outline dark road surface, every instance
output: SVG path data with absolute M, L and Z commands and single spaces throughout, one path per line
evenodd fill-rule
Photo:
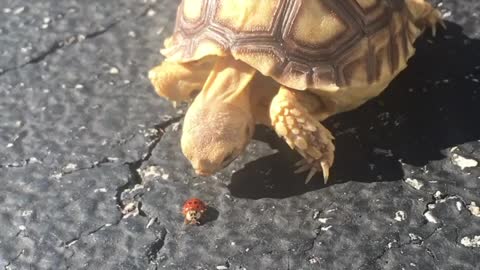
M 158 51 L 171 30 L 178 0 L 0 0 L 0 269 L 233 269 L 237 270 L 278 269 L 439 269 L 479 269 L 480 261 L 480 1 L 468 0 L 438 2 L 449 27 L 434 38 L 428 33 L 416 43 L 417 54 L 410 62 L 410 67 L 393 82 L 385 93 L 357 110 L 330 118 L 326 124 L 334 133 L 338 150 L 329 185 L 325 186 L 319 174 L 308 186 L 303 184 L 304 176 L 291 173 L 297 156 L 270 131 L 260 127 L 246 155 L 212 178 L 196 177 L 180 151 L 179 140 L 184 109 L 176 109 L 155 94 L 146 76 L 148 70 L 163 60 Z M 202 226 L 184 226 L 181 208 L 184 201 L 195 195 L 210 204 L 208 222 Z

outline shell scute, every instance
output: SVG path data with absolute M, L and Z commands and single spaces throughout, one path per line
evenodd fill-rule
M 236 33 L 244 33 L 249 34 L 261 32 L 268 33 L 272 31 L 277 13 L 283 1 L 279 0 L 272 0 L 268 1 L 218 1 L 216 5 L 212 22 L 222 26 Z
M 194 61 L 209 55 L 221 55 L 231 54 L 237 59 L 249 64 L 264 75 L 271 77 L 281 84 L 298 90 L 311 89 L 334 91 L 346 87 L 358 88 L 387 80 L 406 66 L 407 60 L 414 54 L 413 43 L 421 32 L 411 20 L 411 15 L 403 0 L 346 0 L 342 1 L 320 0 L 200 0 L 184 0 L 180 6 L 174 35 L 163 53 L 167 56 L 167 60 L 183 62 Z

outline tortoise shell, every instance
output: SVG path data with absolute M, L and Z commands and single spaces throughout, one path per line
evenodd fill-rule
M 406 62 L 414 53 L 413 43 L 423 30 L 414 24 L 413 16 L 403 0 L 235 0 L 183 0 L 178 10 L 176 25 L 173 36 L 165 41 L 165 49 L 161 51 L 169 61 L 185 62 L 194 61 L 210 55 L 220 56 L 229 54 L 255 68 L 264 75 L 274 78 L 278 83 L 297 90 L 314 89 L 333 91 L 348 87 L 360 87 L 390 80 L 393 76 L 406 67 Z

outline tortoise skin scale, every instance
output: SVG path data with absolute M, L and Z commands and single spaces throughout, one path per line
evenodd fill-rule
M 414 53 L 413 42 L 423 31 L 423 27 L 415 24 L 411 13 L 404 0 L 276 0 L 269 1 L 245 0 L 240 4 L 235 1 L 203 0 L 184 0 L 179 7 L 174 35 L 164 43 L 166 48 L 161 52 L 167 57 L 167 61 L 189 62 L 197 60 L 209 55 L 227 55 L 231 53 L 235 58 L 248 64 L 267 76 L 274 78 L 278 83 L 297 90 L 313 89 L 334 92 L 341 88 L 352 87 L 358 88 L 387 81 L 406 67 L 406 62 Z M 262 14 L 256 17 L 246 14 Z M 312 21 L 319 22 L 312 25 Z

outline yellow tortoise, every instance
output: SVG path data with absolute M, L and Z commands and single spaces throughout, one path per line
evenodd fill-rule
M 225 167 L 243 152 L 251 139 L 257 123 L 272 127 L 289 145 L 304 157 L 297 172 L 311 171 L 307 177 L 307 183 L 317 171 L 322 171 L 326 182 L 334 159 L 333 136 L 320 122 L 333 115 L 356 108 L 382 92 L 399 72 L 406 68 L 407 61 L 414 53 L 413 43 L 428 26 L 435 33 L 435 25 L 441 21 L 441 13 L 423 0 L 183 0 L 179 6 L 174 34 L 165 41 L 165 48 L 161 51 L 166 57 L 164 62 L 150 71 L 149 76 L 158 94 L 173 102 L 192 101 L 185 117 L 181 142 L 182 151 L 199 175 L 210 175 Z

